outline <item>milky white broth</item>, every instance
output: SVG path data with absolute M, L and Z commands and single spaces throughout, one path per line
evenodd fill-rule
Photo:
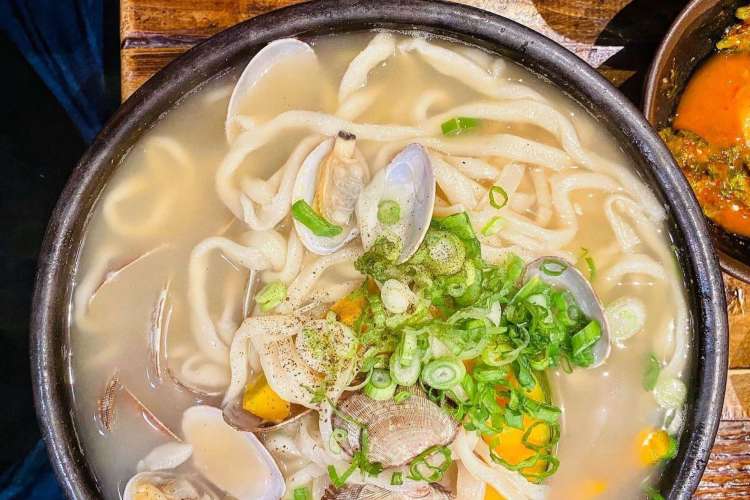
M 95 417 L 97 403 L 108 380 L 117 371 L 120 381 L 170 428 L 180 435 L 182 411 L 196 403 L 193 395 L 171 382 L 166 368 L 181 374 L 183 363 L 198 351 L 191 330 L 191 314 L 188 295 L 188 270 L 191 251 L 201 241 L 217 234 L 236 241 L 249 229 L 218 199 L 214 177 L 228 150 L 224 126 L 228 100 L 239 73 L 230 72 L 191 92 L 148 129 L 122 160 L 104 190 L 88 222 L 73 282 L 82 299 L 71 301 L 70 344 L 70 373 L 80 440 L 105 497 L 116 499 L 139 462 L 153 447 L 171 441 L 122 399 L 112 432 L 104 432 Z M 554 402 L 562 408 L 562 433 L 558 448 L 559 470 L 546 481 L 549 499 L 591 498 L 605 485 L 601 498 L 639 498 L 645 481 L 657 480 L 660 468 L 641 465 L 637 455 L 637 437 L 642 430 L 668 425 L 674 412 L 666 412 L 641 385 L 646 358 L 653 352 L 664 365 L 672 358 L 676 337 L 687 335 L 687 324 L 675 319 L 684 313 L 683 285 L 663 222 L 656 223 L 648 239 L 641 237 L 630 252 L 650 257 L 664 269 L 663 280 L 636 271 L 609 278 L 608 272 L 626 255 L 619 246 L 604 207 L 610 192 L 582 188 L 570 194 L 579 228 L 574 239 L 559 250 L 577 257 L 585 247 L 598 267 L 593 286 L 604 305 L 626 295 L 640 298 L 646 307 L 646 324 L 642 331 L 613 349 L 606 363 L 596 369 L 577 369 L 569 375 L 557 370 L 548 373 Z M 309 39 L 321 63 L 318 70 L 293 60 L 274 66 L 242 103 L 242 111 L 260 124 L 287 110 L 300 109 L 336 113 L 338 84 L 350 61 L 373 37 L 371 32 Z M 397 53 L 370 72 L 367 89 L 379 89 L 375 101 L 354 121 L 361 123 L 416 125 L 410 111 L 425 91 L 441 91 L 442 96 L 429 111 L 430 116 L 467 102 L 489 99 L 453 78 L 440 74 L 413 53 Z M 588 151 L 622 165 L 632 164 L 604 127 L 558 89 L 511 62 L 500 77 L 526 85 L 572 120 L 581 142 Z M 215 251 L 207 261 L 206 296 L 211 317 L 221 338 L 229 341 L 241 322 L 242 297 L 248 271 Z M 235 179 L 249 173 L 265 179 L 282 166 L 296 145 L 310 134 L 299 129 L 276 137 L 244 160 Z M 148 344 L 163 289 L 165 302 L 161 315 L 167 357 L 158 376 L 150 362 Z M 487 124 L 495 131 L 515 134 L 559 148 L 558 139 L 534 125 Z M 357 144 L 372 169 L 383 143 L 362 140 Z M 517 192 L 531 197 L 536 193 L 531 171 L 543 167 L 527 166 Z M 320 289 L 351 278 L 351 270 L 343 269 L 324 275 Z M 210 378 L 229 384 L 229 370 L 206 365 Z M 88 298 L 105 276 L 146 253 L 104 283 L 84 310 Z M 686 375 L 687 350 L 673 366 L 674 376 Z M 102 209 L 112 197 L 110 208 L 121 225 L 114 229 Z M 534 220 L 540 208 L 533 202 L 526 208 L 520 212 Z M 285 475 L 295 471 L 299 463 L 279 463 Z M 484 158 L 499 168 L 509 162 L 501 157 Z M 432 39 L 432 43 L 462 51 L 463 46 Z M 558 229 L 562 224 L 555 213 L 545 227 Z M 286 238 L 291 226 L 286 218 L 277 230 Z M 219 405 L 224 386 L 208 404 Z M 546 254 L 529 248 L 524 258 Z M 178 157 L 169 152 L 172 142 L 179 146 Z M 497 248 L 512 246 L 511 242 L 495 241 Z M 192 468 L 190 460 L 180 470 Z M 566 167 L 570 173 L 581 167 Z

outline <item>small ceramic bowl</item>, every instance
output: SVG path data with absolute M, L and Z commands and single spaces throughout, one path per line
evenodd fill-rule
M 692 75 L 705 59 L 715 52 L 715 45 L 728 27 L 738 22 L 734 14 L 739 6 L 747 4 L 747 0 L 692 0 L 671 26 L 660 47 L 652 64 L 646 82 L 644 98 L 644 113 L 651 124 L 658 130 L 669 125 L 683 90 Z M 750 239 L 727 231 L 707 218 L 708 227 L 720 258 L 722 268 L 730 274 L 750 284 Z

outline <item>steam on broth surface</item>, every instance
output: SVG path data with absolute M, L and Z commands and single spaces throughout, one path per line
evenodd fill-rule
M 663 208 L 630 169 L 629 161 L 603 127 L 557 89 L 512 63 L 474 48 L 423 36 L 368 32 L 275 43 L 256 56 L 229 104 L 239 73 L 220 77 L 187 96 L 136 143 L 108 184 L 89 223 L 74 282 L 70 328 L 73 385 L 81 439 L 106 498 L 278 498 L 365 498 L 386 489 L 395 498 L 640 498 L 659 476 L 662 464 L 674 455 L 682 423 L 690 328 L 682 283 L 665 226 Z

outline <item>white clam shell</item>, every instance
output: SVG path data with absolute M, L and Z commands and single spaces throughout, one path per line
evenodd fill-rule
M 610 330 L 603 306 L 588 280 L 583 275 L 573 264 L 557 257 L 542 257 L 529 263 L 525 269 L 524 282 L 537 275 L 543 282 L 556 287 L 567 289 L 576 300 L 581 310 L 586 316 L 599 322 L 601 329 L 601 337 L 594 348 L 594 363 L 586 368 L 596 368 L 605 362 L 611 352 Z M 541 267 L 548 261 L 562 263 L 567 267 L 558 275 L 546 274 Z
M 302 56 L 316 60 L 315 52 L 308 44 L 293 38 L 286 38 L 273 41 L 260 50 L 250 61 L 243 71 L 235 86 L 229 101 L 225 125 L 225 131 L 228 142 L 232 142 L 241 129 L 235 118 L 238 114 L 242 100 L 269 70 L 282 59 L 292 56 Z
M 331 152 L 334 145 L 334 139 L 327 139 L 314 149 L 304 161 L 299 170 L 293 188 L 293 202 L 301 199 L 312 205 L 316 190 L 318 170 Z M 327 255 L 335 252 L 352 240 L 359 234 L 357 227 L 353 224 L 343 230 L 337 237 L 319 237 L 303 224 L 297 220 L 293 219 L 295 229 L 303 245 L 312 252 L 319 255 Z
M 458 423 L 437 405 L 429 400 L 421 390 L 414 388 L 409 388 L 413 396 L 398 405 L 393 400 L 376 401 L 361 393 L 356 393 L 339 402 L 339 411 L 352 419 L 367 426 L 369 434 L 369 443 L 368 460 L 381 463 L 386 467 L 402 466 L 430 447 L 438 445 L 447 445 L 452 442 L 457 433 Z M 341 447 L 350 455 L 359 448 L 359 427 L 342 418 L 337 414 L 333 414 L 332 429 L 343 428 L 347 434 L 347 441 Z
M 218 500 L 220 496 L 213 487 L 201 478 L 193 475 L 188 475 L 169 472 L 140 472 L 132 477 L 126 484 L 122 497 L 123 500 L 135 500 L 140 486 L 147 485 L 157 488 L 160 493 L 168 497 L 183 500 Z
M 379 236 L 387 231 L 401 238 L 403 248 L 397 263 L 405 262 L 415 253 L 422 241 L 429 227 L 434 207 L 436 186 L 434 174 L 430 159 L 423 146 L 416 144 L 410 144 L 397 155 L 388 166 L 378 172 L 368 186 L 366 186 L 359 198 L 356 210 L 363 246 L 366 250 L 373 245 Z M 378 221 L 378 208 L 381 200 L 391 200 L 399 203 L 401 218 L 397 224 L 385 226 Z
M 253 433 L 237 431 L 225 422 L 220 409 L 208 406 L 193 406 L 184 412 L 182 420 L 182 429 L 186 442 L 193 446 L 193 465 L 205 478 L 230 495 L 239 500 L 274 500 L 282 497 L 286 489 L 281 472 L 270 454 Z
M 137 470 L 140 472 L 173 469 L 179 466 L 188 460 L 192 454 L 193 449 L 192 445 L 184 443 L 171 442 L 156 447 L 137 464 Z

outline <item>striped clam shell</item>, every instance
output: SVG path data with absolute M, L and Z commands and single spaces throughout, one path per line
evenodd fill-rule
M 392 491 L 373 485 L 367 485 L 353 484 L 337 489 L 332 486 L 325 491 L 322 500 L 410 500 L 419 499 L 442 500 L 454 500 L 455 496 L 438 484 L 432 484 L 426 485 L 413 494 Z
M 412 397 L 397 405 L 393 400 L 383 401 L 376 401 L 361 393 L 356 393 L 339 402 L 339 412 L 350 418 L 346 419 L 334 414 L 332 425 L 334 429 L 342 428 L 347 432 L 347 439 L 341 446 L 350 456 L 359 449 L 360 428 L 348 419 L 362 423 L 368 428 L 369 438 L 368 461 L 381 463 L 386 468 L 404 465 L 425 450 L 435 445 L 447 445 L 452 442 L 457 433 L 458 423 L 437 405 L 429 400 L 422 390 L 411 388 Z

